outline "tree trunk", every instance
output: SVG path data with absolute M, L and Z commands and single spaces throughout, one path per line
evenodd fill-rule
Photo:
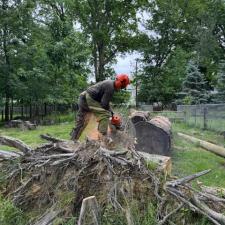
M 9 79 L 10 73 L 9 68 L 10 70 L 10 65 L 8 53 L 7 44 L 7 26 L 5 23 L 3 30 L 3 47 L 5 59 L 5 63 L 4 61 L 6 67 L 5 76 L 5 94 L 6 98 L 5 105 L 5 121 L 9 121 L 9 106 L 10 102 L 9 93 Z M 7 2 L 3 1 L 2 7 L 3 11 L 6 10 L 7 6 Z
M 206 141 L 204 141 L 200 139 L 181 133 L 178 133 L 178 137 L 179 136 L 185 139 L 186 140 L 190 141 L 195 144 L 197 144 L 201 147 L 220 156 L 225 157 L 225 149 L 224 147 L 213 144 Z
M 100 81 L 99 80 L 98 69 L 98 63 L 97 50 L 96 45 L 97 44 L 93 43 L 93 51 L 92 55 L 93 53 L 94 64 L 95 78 L 96 82 Z
M 5 120 L 6 122 L 9 121 L 9 102 L 10 100 L 8 96 L 6 97 L 5 106 Z
M 105 71 L 105 60 L 104 45 L 101 41 L 97 41 L 93 40 L 93 52 L 94 64 L 95 76 L 96 82 L 99 82 L 105 79 L 104 73 Z
M 1 115 L 2 113 L 1 117 L 2 115 L 2 121 L 4 121 L 4 110 L 2 110 Z
M 32 101 L 30 101 L 30 116 L 28 117 L 32 118 Z
M 13 101 L 13 97 L 11 98 L 11 102 L 10 115 L 10 120 L 13 120 L 13 112 L 14 114 L 13 110 L 14 112 Z
M 105 79 L 104 72 L 105 70 L 104 65 L 105 67 L 104 60 L 105 60 L 104 57 L 104 45 L 103 43 L 99 43 L 98 48 L 98 58 L 99 56 L 98 62 L 99 60 L 98 68 L 98 72 L 99 80 L 101 81 Z
M 24 111 L 23 98 L 21 101 L 21 116 L 23 119 L 24 115 Z
M 47 103 L 44 103 L 44 114 L 46 117 L 47 113 Z
M 35 116 L 37 116 L 38 118 L 39 114 L 39 104 L 36 104 L 35 107 Z

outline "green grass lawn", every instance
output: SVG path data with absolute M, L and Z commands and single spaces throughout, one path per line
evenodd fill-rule
M 225 159 L 201 148 L 196 145 L 186 141 L 176 135 L 177 132 L 182 132 L 196 137 L 219 145 L 224 146 L 225 142 L 222 136 L 214 132 L 210 131 L 205 131 L 195 128 L 191 128 L 184 124 L 173 124 L 173 146 L 172 161 L 173 165 L 172 170 L 172 174 L 176 176 L 180 177 L 199 172 L 208 169 L 213 170 L 208 174 L 199 178 L 198 181 L 202 182 L 206 185 L 213 186 L 225 187 Z
M 212 169 L 212 172 L 206 175 L 199 178 L 198 180 L 203 182 L 205 185 L 225 187 L 225 159 L 207 151 L 201 148 L 182 139 L 175 134 L 178 132 L 182 132 L 213 143 L 223 146 L 225 145 L 225 142 L 222 136 L 214 132 L 210 131 L 204 131 L 196 128 L 192 128 L 182 123 L 173 123 L 173 146 L 172 161 L 173 165 L 172 174 L 173 175 L 180 177 L 199 172 L 200 171 L 208 169 Z M 0 135 L 5 135 L 14 137 L 19 139 L 23 141 L 30 146 L 35 147 L 42 143 L 47 142 L 40 138 L 40 134 L 44 134 L 48 133 L 54 136 L 65 139 L 70 139 L 70 132 L 75 123 L 69 122 L 67 123 L 63 123 L 59 125 L 45 126 L 39 126 L 36 130 L 30 131 L 21 131 L 20 129 L 12 128 L 0 128 Z M 5 146 L 0 146 L 0 149 L 13 149 Z
M 43 134 L 49 133 L 51 135 L 64 139 L 70 139 L 70 133 L 75 123 L 71 122 L 67 122 L 62 124 L 47 126 L 38 126 L 36 130 L 28 130 L 22 131 L 21 129 L 17 128 L 0 128 L 0 135 L 4 135 L 13 137 L 19 139 L 23 141 L 27 144 L 33 147 L 35 147 L 42 143 L 44 143 L 47 141 L 40 138 L 40 135 Z M 9 149 L 9 148 L 4 146 L 0 146 L 0 149 Z

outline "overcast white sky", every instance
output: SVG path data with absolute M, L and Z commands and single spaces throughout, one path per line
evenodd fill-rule
M 114 70 L 115 68 L 116 74 L 125 73 L 129 75 L 130 75 L 135 72 L 135 67 L 136 59 L 137 59 L 141 56 L 137 53 L 132 53 L 134 54 L 126 54 L 125 56 L 121 57 L 117 57 L 117 63 L 113 66 Z
M 114 70 L 115 68 L 116 74 L 121 73 L 131 74 L 135 72 L 135 67 L 136 59 L 140 58 L 140 54 L 136 53 L 132 53 L 134 54 L 126 54 L 125 56 L 121 57 L 117 57 L 117 63 L 113 66 Z M 137 16 L 140 20 L 138 24 L 138 26 L 139 30 L 146 33 L 150 36 L 155 36 L 155 32 L 145 30 L 144 24 L 146 21 L 146 20 L 150 18 L 150 16 L 147 12 L 143 11 L 145 12 L 138 12 Z

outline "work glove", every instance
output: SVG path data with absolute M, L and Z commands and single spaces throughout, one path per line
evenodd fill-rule
M 111 117 L 115 116 L 114 115 L 114 112 L 111 110 L 110 109 Z
M 112 110 L 111 112 L 111 116 L 113 117 L 114 116 L 114 112 Z

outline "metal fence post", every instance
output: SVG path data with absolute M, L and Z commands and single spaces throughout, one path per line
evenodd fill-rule
M 203 114 L 204 122 L 204 129 L 207 129 L 207 107 L 204 107 L 204 116 Z
M 195 105 L 195 112 L 194 110 L 195 114 L 194 113 L 195 116 L 195 128 L 197 125 L 197 109 Z
M 185 108 L 184 113 L 184 120 L 186 124 L 187 122 L 187 112 Z

